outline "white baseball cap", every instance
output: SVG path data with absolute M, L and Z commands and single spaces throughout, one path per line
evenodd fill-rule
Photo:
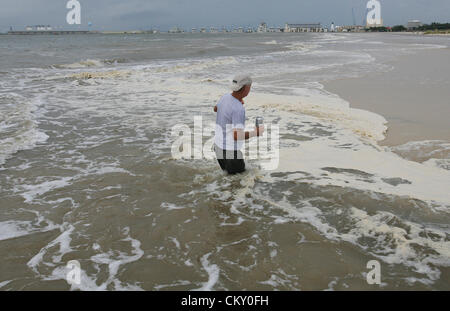
M 252 83 L 252 79 L 250 75 L 248 74 L 238 74 L 240 75 L 236 75 L 233 79 L 230 87 L 232 91 L 236 91 L 236 92 L 243 88 L 244 86 L 253 84 Z

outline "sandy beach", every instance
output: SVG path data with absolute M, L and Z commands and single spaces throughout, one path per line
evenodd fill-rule
M 411 141 L 434 140 L 450 140 L 450 128 L 449 124 L 450 110 L 450 48 L 440 49 L 423 50 L 411 55 L 404 55 L 388 62 L 393 67 L 391 71 L 383 73 L 371 73 L 362 77 L 330 81 L 325 83 L 325 90 L 337 94 L 350 103 L 351 107 L 372 111 L 385 117 L 389 127 L 386 140 L 382 141 L 381 145 L 393 146 L 403 144 Z

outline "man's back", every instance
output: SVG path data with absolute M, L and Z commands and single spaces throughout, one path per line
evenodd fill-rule
M 231 94 L 225 94 L 219 101 L 217 105 L 216 131 L 215 136 L 215 142 L 218 147 L 224 150 L 240 150 L 243 145 L 243 141 L 234 141 L 233 129 L 245 129 L 245 109 L 242 103 Z

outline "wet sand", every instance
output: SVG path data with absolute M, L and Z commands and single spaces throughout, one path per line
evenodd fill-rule
M 325 89 L 330 92 L 337 94 L 350 103 L 351 107 L 372 111 L 385 117 L 388 122 L 388 131 L 386 139 L 380 143 L 387 146 L 393 146 L 403 144 L 411 141 L 434 140 L 443 140 L 450 141 L 450 48 L 440 49 L 424 50 L 412 55 L 402 56 L 387 63 L 395 68 L 389 72 L 375 74 L 361 78 L 341 79 L 324 83 Z

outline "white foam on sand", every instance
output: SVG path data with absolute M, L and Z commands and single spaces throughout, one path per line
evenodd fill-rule
M 19 221 L 13 220 L 0 222 L 0 241 L 10 239 L 16 238 L 28 235 L 39 232 L 45 232 L 59 228 L 50 221 L 46 220 L 45 223 L 48 224 L 44 227 L 38 226 L 42 223 L 44 223 L 44 218 L 37 213 L 39 212 L 35 212 L 37 216 L 36 222 L 28 221 Z
M 132 248 L 131 255 L 124 252 L 119 252 L 119 253 L 111 251 L 93 256 L 90 260 L 99 265 L 108 265 L 109 274 L 108 279 L 102 284 L 97 287 L 97 289 L 106 290 L 109 284 L 113 284 L 115 290 L 140 290 L 141 288 L 134 284 L 124 284 L 116 277 L 118 273 L 121 266 L 137 261 L 144 255 L 144 251 L 141 248 L 141 242 L 138 240 L 131 237 L 129 232 L 130 230 L 128 227 L 123 229 L 123 234 L 127 236 L 121 241 L 130 242 Z M 88 288 L 84 288 L 82 284 L 79 289 L 85 290 L 89 290 Z M 78 287 L 73 285 L 73 289 Z
M 58 250 L 59 255 L 52 256 L 52 262 L 60 263 L 62 256 L 72 250 L 70 246 L 71 240 L 71 234 L 75 228 L 71 225 L 67 225 L 67 228 L 55 239 L 49 243 L 44 247 L 34 256 L 29 260 L 27 264 L 35 273 L 39 274 L 39 265 L 44 262 L 44 256 L 54 247 L 59 246 L 59 252 Z M 64 229 L 61 227 L 62 231 Z
M 34 148 L 37 144 L 46 142 L 49 136 L 39 129 L 35 116 L 36 111 L 41 104 L 42 106 L 42 100 L 39 96 L 34 100 L 30 102 L 27 98 L 15 93 L 9 93 L 6 95 L 2 95 L 2 100 L 7 103 L 0 105 L 0 165 L 4 164 L 6 160 L 19 151 L 26 150 Z M 10 133 L 5 137 L 2 137 L 2 134 L 8 132 Z
M 36 197 L 40 196 L 50 191 L 62 188 L 70 184 L 70 181 L 74 178 L 66 177 L 61 179 L 43 182 L 39 184 L 33 185 L 23 185 L 20 187 L 22 191 L 21 191 L 21 195 L 25 200 L 26 203 L 30 203 L 34 201 Z M 18 188 L 17 191 L 20 191 Z
M 14 280 L 8 280 L 6 281 L 0 282 L 0 288 L 2 288 Z
M 207 260 L 211 254 L 212 253 L 208 253 L 201 258 L 201 262 L 204 269 L 208 274 L 208 281 L 204 283 L 202 287 L 195 290 L 202 291 L 212 291 L 215 284 L 218 282 L 220 270 L 216 264 L 209 264 L 211 263 Z
M 450 185 L 450 171 L 406 160 L 393 153 L 385 151 L 380 151 L 369 146 L 356 150 L 340 148 L 326 144 L 323 140 L 317 140 L 302 143 L 299 148 L 288 148 L 280 150 L 280 163 L 276 172 L 286 172 L 305 171 L 318 179 L 310 179 L 311 183 L 322 186 L 331 185 L 370 191 L 412 198 L 430 202 L 436 202 L 445 209 L 450 205 L 450 194 L 448 190 Z M 353 173 L 349 170 L 355 170 L 372 175 L 366 181 L 360 178 L 357 173 Z M 334 168 L 338 170 L 324 170 L 324 168 Z M 398 180 L 399 184 L 388 182 Z M 322 178 L 325 173 L 329 178 Z
M 165 202 L 163 202 L 162 204 L 161 202 L 161 207 L 167 210 L 177 210 L 184 209 L 187 207 L 178 206 L 174 204 Z
M 132 173 L 120 167 L 118 163 L 94 163 L 89 162 L 87 168 L 81 170 L 75 167 L 72 169 L 80 171 L 79 174 L 68 177 L 63 177 L 59 179 L 43 181 L 37 184 L 32 184 L 16 185 L 13 189 L 14 193 L 18 193 L 25 199 L 25 203 L 29 203 L 38 202 L 40 197 L 52 191 L 61 189 L 70 185 L 75 181 L 85 176 L 92 175 L 102 175 L 114 173 L 128 174 L 134 176 Z M 47 203 L 61 203 L 58 201 L 50 201 Z M 68 198 L 61 198 L 62 201 Z M 72 168 L 71 166 L 66 168 Z
M 145 253 L 141 248 L 141 242 L 130 236 L 130 230 L 127 226 L 121 231 L 125 238 L 120 241 L 131 243 L 131 255 L 125 252 L 112 250 L 92 256 L 89 260 L 89 264 L 93 263 L 96 270 L 99 271 L 99 265 L 106 265 L 108 272 L 108 278 L 100 285 L 97 284 L 96 275 L 89 275 L 83 268 L 87 261 L 80 262 L 81 269 L 80 274 L 80 284 L 71 283 L 71 290 L 96 291 L 103 291 L 108 290 L 110 285 L 115 290 L 142 290 L 138 285 L 134 284 L 123 283 L 117 277 L 120 268 L 125 265 L 139 260 Z M 28 262 L 28 266 L 45 280 L 66 280 L 68 271 L 66 265 L 62 265 L 61 259 L 63 255 L 72 251 L 70 244 L 72 240 L 70 236 L 74 232 L 74 227 L 70 226 L 67 230 L 46 246 Z M 52 256 L 49 263 L 48 261 L 50 259 L 45 256 L 53 247 L 59 245 L 59 256 Z M 40 266 L 56 267 L 52 269 L 50 276 L 40 273 Z M 101 249 L 96 248 L 98 252 Z
M 27 221 L 21 221 L 23 222 L 15 221 L 3 221 L 5 222 L 0 222 L 0 241 L 4 240 L 18 237 L 23 236 L 29 234 L 32 229 L 32 225 L 31 222 Z
M 412 267 L 415 272 L 427 275 L 431 281 L 436 281 L 440 276 L 440 270 L 435 266 L 450 266 L 450 241 L 448 241 L 445 233 L 440 231 L 427 228 L 425 236 L 423 225 L 405 221 L 403 222 L 409 229 L 388 225 L 389 221 L 395 220 L 396 216 L 390 213 L 384 212 L 379 212 L 374 215 L 369 215 L 368 213 L 356 208 L 351 208 L 351 217 L 355 220 L 355 224 L 349 233 L 342 235 L 342 239 L 357 243 L 362 243 L 357 240 L 363 238 L 377 241 L 371 247 L 371 253 L 388 264 L 401 264 Z M 429 250 L 426 256 L 424 257 L 418 246 Z M 433 240 L 427 237 L 433 234 Z
M 328 121 L 332 123 L 351 130 L 358 136 L 372 140 L 374 142 L 384 140 L 387 129 L 387 122 L 385 118 L 375 113 L 363 110 L 351 108 L 349 103 L 338 97 L 330 94 L 324 93 L 319 90 L 303 90 L 304 94 L 296 96 L 287 96 L 259 93 L 249 98 L 247 107 L 262 109 L 270 114 L 274 114 L 291 119 L 297 115 L 306 115 L 315 117 L 321 120 Z M 296 121 L 301 124 L 301 118 Z
M 154 289 L 158 291 L 165 288 L 168 288 L 180 286 L 186 286 L 191 284 L 191 282 L 186 280 L 179 280 L 170 284 L 166 284 L 154 286 Z
M 391 147 L 389 149 L 405 158 L 421 162 L 427 160 L 433 159 L 438 160 L 450 160 L 450 142 L 439 140 L 428 140 L 424 141 L 412 141 L 405 144 L 400 145 Z

